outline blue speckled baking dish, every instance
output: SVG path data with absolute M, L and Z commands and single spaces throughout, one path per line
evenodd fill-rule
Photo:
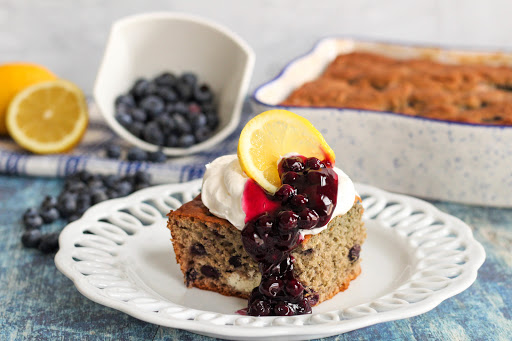
M 470 204 L 512 207 L 512 126 L 490 126 L 446 121 L 408 116 L 396 113 L 342 108 L 287 107 L 278 105 L 297 87 L 319 76 L 325 68 L 338 54 L 356 51 L 367 51 L 382 54 L 396 58 L 426 58 L 449 63 L 479 63 L 512 66 L 512 53 L 484 52 L 371 42 L 341 38 L 326 38 L 319 41 L 310 52 L 289 62 L 277 77 L 258 87 L 251 96 L 256 112 L 277 108 L 288 109 L 310 120 L 321 132 L 336 153 L 336 164 L 356 181 L 370 184 L 392 191 L 410 194 L 431 199 L 439 199 Z

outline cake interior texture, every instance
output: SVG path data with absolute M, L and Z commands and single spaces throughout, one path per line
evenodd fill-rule
M 380 111 L 387 111 L 450 121 L 486 124 L 512 125 L 512 66 L 492 66 L 480 64 L 447 64 L 425 59 L 396 59 L 368 52 L 354 52 L 337 56 L 317 79 L 305 83 L 294 91 L 280 104 L 288 106 L 330 107 L 362 109 Z
M 241 232 L 226 220 L 212 215 L 198 196 L 175 211 L 169 213 L 168 226 L 170 230 L 176 259 L 184 275 L 184 281 L 187 286 L 214 291 L 224 295 L 248 298 L 252 290 L 260 283 L 261 275 L 257 263 L 245 252 L 241 238 Z M 314 290 L 319 296 L 319 303 L 331 298 L 339 292 L 348 288 L 350 281 L 356 278 L 361 272 L 359 250 L 366 237 L 366 232 L 362 220 L 363 207 L 358 200 L 346 214 L 333 218 L 326 229 L 316 235 L 306 236 L 303 242 L 291 253 L 295 259 L 294 271 L 306 288 Z

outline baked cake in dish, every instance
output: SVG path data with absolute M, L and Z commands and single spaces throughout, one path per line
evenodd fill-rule
M 367 234 L 362 221 L 363 208 L 350 178 L 334 165 L 334 154 L 316 129 L 305 119 L 284 110 L 272 110 L 254 117 L 242 131 L 237 155 L 226 155 L 215 160 L 206 166 L 201 195 L 168 214 L 168 227 L 171 231 L 173 247 L 187 286 L 213 291 L 226 295 L 249 299 L 246 313 L 253 316 L 303 314 L 311 312 L 311 307 L 348 288 L 350 282 L 361 273 L 360 251 Z M 255 136 L 264 137 L 265 133 L 275 136 L 274 128 L 282 131 L 282 139 L 273 139 L 267 144 L 261 143 L 254 149 Z M 296 142 L 292 148 L 286 140 L 297 140 L 308 142 L 303 144 Z M 267 158 L 269 169 L 263 171 Z
M 381 111 L 386 111 L 450 121 L 495 125 L 512 125 L 512 68 L 505 66 L 491 66 L 476 64 L 445 64 L 425 59 L 396 59 L 372 53 L 362 52 L 355 52 L 347 54 L 340 54 L 327 67 L 320 77 L 304 84 L 290 94 L 280 105 L 287 106 L 326 107 L 351 108 Z

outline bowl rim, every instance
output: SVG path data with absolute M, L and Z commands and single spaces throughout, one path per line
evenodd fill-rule
M 384 44 L 397 46 L 419 48 L 430 48 L 437 49 L 479 53 L 512 53 L 512 51 L 500 50 L 493 50 L 484 48 L 468 47 L 451 45 L 447 46 L 439 44 L 417 43 L 412 43 L 401 41 L 391 41 L 361 37 L 340 35 L 333 35 L 324 37 L 315 42 L 312 47 L 308 51 L 293 58 L 285 64 L 276 76 L 256 87 L 249 98 L 257 104 L 265 107 L 275 109 L 283 109 L 288 108 L 310 110 L 335 110 L 341 112 L 349 110 L 365 113 L 375 113 L 422 121 L 429 121 L 441 124 L 460 126 L 480 127 L 487 128 L 512 129 L 512 125 L 494 125 L 477 123 L 450 121 L 441 119 L 413 116 L 401 113 L 390 111 L 380 111 L 357 108 L 341 107 L 331 107 L 327 106 L 323 107 L 282 105 L 265 103 L 258 98 L 260 91 L 264 88 L 279 80 L 283 75 L 299 61 L 313 54 L 321 45 L 327 41 L 338 40 L 344 40 L 356 42 Z
M 238 34 L 217 23 L 199 16 L 181 12 L 165 11 L 154 11 L 152 12 L 141 13 L 124 17 L 117 20 L 112 23 L 106 43 L 103 52 L 100 65 L 97 72 L 93 87 L 93 97 L 97 103 L 96 98 L 98 97 L 99 76 L 105 71 L 105 57 L 107 53 L 108 47 L 111 43 L 115 32 L 124 26 L 157 20 L 174 20 L 194 23 L 205 27 L 221 34 L 235 43 L 245 55 L 246 61 L 243 71 L 243 76 L 240 83 L 239 90 L 234 102 L 234 107 L 228 121 L 224 127 L 206 140 L 187 148 L 167 147 L 155 145 L 145 141 L 133 135 L 122 126 L 115 120 L 113 115 L 108 115 L 102 111 L 98 104 L 98 110 L 109 126 L 117 135 L 131 144 L 148 151 L 155 151 L 160 150 L 168 156 L 184 156 L 194 154 L 211 148 L 225 139 L 236 129 L 240 120 L 244 101 L 247 94 L 255 63 L 255 53 L 248 43 L 243 40 Z

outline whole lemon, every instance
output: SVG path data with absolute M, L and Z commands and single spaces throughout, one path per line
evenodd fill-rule
M 10 102 L 17 93 L 31 85 L 45 81 L 53 80 L 57 78 L 54 74 L 44 67 L 39 65 L 28 63 L 23 63 L 9 63 L 0 65 L 0 135 L 7 134 L 6 123 L 6 113 Z

